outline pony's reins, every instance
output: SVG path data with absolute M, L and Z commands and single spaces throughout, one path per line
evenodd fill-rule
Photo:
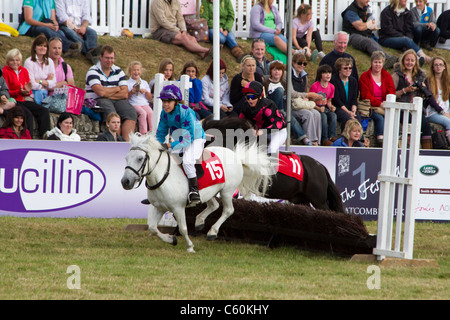
M 145 158 L 140 168 L 137 170 L 129 166 L 125 166 L 125 170 L 128 169 L 130 170 L 139 177 L 139 182 L 136 188 L 140 186 L 142 182 L 144 177 L 150 175 L 156 167 L 158 164 L 160 160 L 163 153 L 163 151 L 159 150 L 160 152 L 159 156 L 156 162 L 154 167 L 150 171 L 150 165 L 147 167 L 149 167 L 149 171 L 145 173 L 144 174 L 145 167 L 149 161 L 149 157 L 147 151 L 139 147 L 133 147 L 129 149 L 131 150 L 136 150 L 141 151 L 145 153 Z M 146 180 L 145 184 L 146 188 L 150 190 L 154 190 L 158 188 L 164 183 L 167 178 L 169 174 L 170 166 L 170 158 L 169 152 L 166 152 L 168 157 L 168 163 L 166 171 L 162 179 L 156 184 L 152 186 L 148 185 L 148 183 Z

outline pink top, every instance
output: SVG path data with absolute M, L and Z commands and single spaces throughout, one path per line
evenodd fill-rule
M 40 80 L 46 80 L 49 74 L 55 74 L 55 69 L 54 64 L 52 59 L 48 58 L 48 65 L 44 63 L 43 67 L 39 62 L 31 60 L 31 56 L 24 62 L 24 67 L 28 70 L 30 78 L 30 82 L 32 83 L 32 90 L 47 90 L 43 86 L 36 82 L 35 79 Z M 53 80 L 48 80 L 49 84 L 48 88 L 54 88 L 56 85 L 56 77 L 54 77 Z
M 372 79 L 373 91 L 373 96 L 377 99 L 381 101 L 383 101 L 383 97 L 381 88 L 381 84 L 382 83 L 378 84 L 371 78 Z
M 293 29 L 294 27 L 297 31 L 296 37 L 299 38 L 301 38 L 305 36 L 310 28 L 313 27 L 314 29 L 314 24 L 312 19 L 310 20 L 305 24 L 301 24 L 300 20 L 298 17 L 293 20 Z
M 324 94 L 326 98 L 327 99 L 316 101 L 316 105 L 319 106 L 324 106 L 327 104 L 327 100 L 330 99 L 334 98 L 335 86 L 329 82 L 327 87 L 326 88 L 322 87 L 320 81 L 316 81 L 311 85 L 310 92 L 314 92 L 320 94 Z

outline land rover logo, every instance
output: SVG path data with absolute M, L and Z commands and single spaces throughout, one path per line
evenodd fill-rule
M 420 172 L 424 175 L 433 175 L 437 174 L 439 170 L 436 166 L 432 165 L 425 165 L 420 168 Z
M 78 206 L 94 199 L 104 190 L 106 183 L 106 176 L 99 167 L 87 159 L 69 153 L 38 149 L 11 149 L 0 152 L 0 210 L 19 212 L 36 212 L 60 210 Z

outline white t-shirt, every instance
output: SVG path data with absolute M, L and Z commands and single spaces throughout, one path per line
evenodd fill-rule
M 149 105 L 149 101 L 146 99 L 145 94 L 139 93 L 138 94 L 134 94 L 129 97 L 128 100 L 130 104 L 134 106 L 138 106 Z M 150 88 L 148 82 L 142 79 L 141 78 L 140 89 L 144 89 L 150 92 Z M 131 78 L 127 80 L 128 91 L 131 91 L 136 83 L 137 82 L 133 79 Z
M 300 20 L 298 17 L 293 20 L 293 28 L 296 28 L 297 30 L 296 38 L 301 38 L 305 36 L 310 28 L 313 27 L 313 31 L 315 26 L 313 21 L 312 19 L 310 20 L 305 24 L 301 24 Z

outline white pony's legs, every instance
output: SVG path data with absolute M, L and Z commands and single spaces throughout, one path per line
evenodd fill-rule
M 234 194 L 227 194 L 221 193 L 221 199 L 223 207 L 222 215 L 221 216 L 211 228 L 208 232 L 207 235 L 207 240 L 213 240 L 217 238 L 218 232 L 222 224 L 234 213 L 234 209 L 232 201 L 232 195 Z
M 162 233 L 158 228 L 158 224 L 162 217 L 165 211 L 159 210 L 155 207 L 153 205 L 149 205 L 148 214 L 148 224 L 150 233 L 154 235 L 155 234 L 163 241 L 171 244 L 176 245 L 177 241 L 176 237 L 171 235 Z
M 215 198 L 214 196 L 213 198 L 206 202 L 207 206 L 202 212 L 197 215 L 195 223 L 195 227 L 198 232 L 204 228 L 206 218 L 213 212 L 219 208 L 219 204 Z
M 175 217 L 178 224 L 178 229 L 181 235 L 184 236 L 186 242 L 187 250 L 188 252 L 195 253 L 194 248 L 194 246 L 188 235 L 188 231 L 187 226 L 185 214 L 185 208 L 176 208 L 178 209 L 172 211 Z

